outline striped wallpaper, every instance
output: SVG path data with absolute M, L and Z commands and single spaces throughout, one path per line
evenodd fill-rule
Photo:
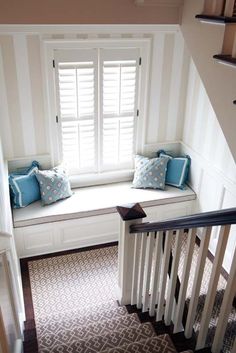
M 158 31 L 138 34 L 132 33 L 104 33 L 48 34 L 33 34 L 21 33 L 0 35 L 0 125 L 4 154 L 6 158 L 16 158 L 50 153 L 50 144 L 48 130 L 48 118 L 46 114 L 46 99 L 43 62 L 43 39 L 55 39 L 120 38 L 131 38 L 148 37 L 152 39 L 152 48 L 149 93 L 149 103 L 147 120 L 146 145 L 162 142 L 179 140 L 181 137 L 183 124 L 187 77 L 188 73 L 189 59 L 181 33 L 174 29 L 166 31 L 162 30 Z
M 192 61 L 190 65 L 188 87 L 186 99 L 186 105 L 185 118 L 182 141 L 182 152 L 190 155 L 192 160 L 190 174 L 190 184 L 197 194 L 197 199 L 195 212 L 205 212 L 213 210 L 235 207 L 236 203 L 236 166 L 228 145 L 212 107 L 196 68 Z M 236 245 L 236 226 L 232 226 L 223 262 L 224 267 L 229 270 Z M 211 252 L 215 253 L 218 236 L 218 230 L 214 227 L 210 242 L 210 248 Z
M 190 65 L 188 86 L 186 100 L 186 105 L 185 120 L 182 141 L 208 162 L 210 166 L 214 167 L 235 183 L 236 181 L 236 166 L 228 145 L 208 97 L 199 75 L 193 62 L 191 61 Z

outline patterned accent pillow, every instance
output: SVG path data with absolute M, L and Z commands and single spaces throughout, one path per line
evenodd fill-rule
M 33 161 L 30 167 L 22 168 L 18 169 L 14 172 L 9 175 L 9 182 L 11 201 L 13 208 L 19 208 L 28 206 L 31 203 L 41 199 L 39 185 L 37 179 L 35 175 L 38 172 L 39 164 L 37 161 Z
M 51 204 L 59 200 L 67 198 L 73 195 L 72 193 L 68 177 L 63 171 L 55 168 L 51 170 L 38 171 L 36 177 L 39 183 L 42 202 L 42 206 Z
M 144 188 L 159 189 L 164 190 L 165 186 L 165 181 L 168 159 L 166 158 L 149 158 L 139 155 L 135 155 L 135 170 L 133 182 L 133 188 Z
M 158 157 L 162 157 L 167 159 L 169 160 L 167 168 L 166 180 L 166 184 L 182 189 L 184 189 L 188 178 L 191 163 L 191 159 L 190 156 L 186 155 L 180 156 L 173 156 L 171 152 L 167 152 L 163 150 L 161 150 L 157 152 Z

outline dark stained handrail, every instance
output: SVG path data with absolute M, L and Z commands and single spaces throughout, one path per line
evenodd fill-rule
M 196 214 L 159 222 L 151 222 L 147 223 L 135 224 L 130 226 L 130 233 L 139 233 L 152 232 L 172 230 L 182 229 L 186 229 L 202 227 L 214 226 L 225 225 L 236 224 L 236 208 L 230 208 L 226 209 L 208 212 Z

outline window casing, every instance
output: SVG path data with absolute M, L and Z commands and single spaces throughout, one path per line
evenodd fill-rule
M 122 181 L 125 175 L 130 176 L 133 169 L 133 156 L 136 152 L 141 153 L 144 140 L 144 128 L 146 101 L 147 68 L 149 43 L 146 39 L 137 45 L 137 40 L 131 43 L 113 40 L 100 43 L 96 41 L 92 43 L 74 43 L 51 41 L 46 45 L 46 50 L 48 67 L 47 74 L 50 112 L 52 116 L 51 129 L 51 139 L 55 164 L 63 159 L 68 161 L 70 175 L 80 175 L 80 181 L 85 177 L 92 183 L 93 176 L 102 182 L 102 177 L 107 182 L 106 175 L 111 174 L 115 176 L 122 175 Z M 53 71 L 50 66 L 50 60 L 55 60 L 55 67 Z M 55 125 L 53 113 L 59 117 Z M 140 66 L 140 59 L 141 55 L 145 65 Z M 51 84 L 50 79 L 54 79 L 54 85 Z M 54 108 L 52 101 L 56 102 Z M 138 100 L 142 95 L 142 101 Z

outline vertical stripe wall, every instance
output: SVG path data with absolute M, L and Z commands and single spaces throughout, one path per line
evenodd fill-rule
M 191 60 L 190 67 L 188 85 L 186 100 L 186 107 L 182 141 L 182 152 L 190 155 L 192 160 L 190 172 L 190 184 L 197 194 L 197 199 L 195 212 L 203 212 L 220 209 L 235 207 L 236 203 L 236 166 L 228 145 L 209 100 L 202 82 L 194 64 Z M 227 271 L 229 270 L 236 245 L 236 226 L 232 226 L 226 250 L 223 264 Z M 210 243 L 210 249 L 213 254 L 215 252 L 218 236 L 218 230 L 214 228 Z
M 0 35 L 0 129 L 2 137 L 4 156 L 9 159 L 46 154 L 50 154 L 50 148 L 48 128 L 49 127 L 48 116 L 46 116 L 45 95 L 46 88 L 44 83 L 43 70 L 43 39 L 52 39 L 58 40 L 65 39 L 108 38 L 139 38 L 146 37 L 151 38 L 151 63 L 148 95 L 149 99 L 146 129 L 146 145 L 178 140 L 181 138 L 183 122 L 189 59 L 181 33 L 175 30 L 167 31 L 162 30 L 148 33 L 105 33 L 99 33 L 37 34 L 17 33 Z
M 191 61 L 190 65 L 188 85 L 186 100 L 186 107 L 182 141 L 203 159 L 208 162 L 209 166 L 215 168 L 222 173 L 233 182 L 236 183 L 236 166 L 226 140 L 217 119 L 199 75 L 193 62 Z

